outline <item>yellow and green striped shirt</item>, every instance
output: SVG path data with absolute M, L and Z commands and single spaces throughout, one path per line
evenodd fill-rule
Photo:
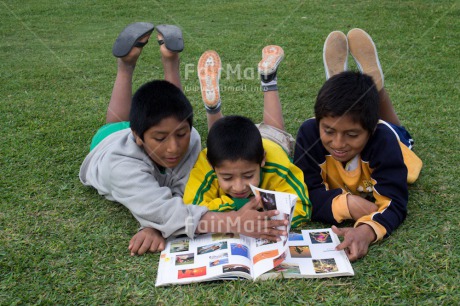
M 265 164 L 261 169 L 261 178 L 259 187 L 263 189 L 290 193 L 298 196 L 291 227 L 299 227 L 304 225 L 310 221 L 311 213 L 311 203 L 308 197 L 308 191 L 304 181 L 303 172 L 291 162 L 285 151 L 277 144 L 267 139 L 263 139 L 263 144 L 266 154 Z M 243 206 L 248 200 L 234 199 L 229 196 L 220 188 L 216 174 L 210 164 L 208 163 L 206 155 L 207 149 L 204 149 L 200 154 L 191 172 L 185 189 L 184 198 L 184 203 L 209 207 L 209 210 L 222 212 L 226 211 L 237 210 Z

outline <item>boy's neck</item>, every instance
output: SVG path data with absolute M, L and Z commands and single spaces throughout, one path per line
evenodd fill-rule
M 342 165 L 346 171 L 352 171 L 356 169 L 358 167 L 359 163 L 359 158 L 360 154 L 358 154 L 350 160 L 346 162 L 342 162 Z
M 166 172 L 166 167 L 158 165 L 155 161 L 154 163 L 158 169 L 161 174 L 165 174 Z

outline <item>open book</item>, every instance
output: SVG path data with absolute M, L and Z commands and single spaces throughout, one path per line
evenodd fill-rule
M 317 229 L 313 230 L 303 230 L 299 233 L 290 233 L 288 237 L 282 237 L 278 243 L 231 233 L 223 234 L 205 234 L 193 239 L 187 237 L 168 239 L 166 247 L 160 256 L 156 286 L 160 286 L 219 280 L 240 279 L 261 280 L 272 278 L 311 278 L 345 276 L 350 276 L 354 275 L 352 267 L 344 251 L 336 251 L 334 247 L 340 243 L 338 237 L 329 229 Z M 292 194 L 270 191 L 252 187 L 254 194 L 259 193 L 265 210 L 277 209 L 281 213 L 275 218 L 286 218 L 291 221 L 294 205 L 298 196 Z M 287 231 L 291 230 L 289 225 Z

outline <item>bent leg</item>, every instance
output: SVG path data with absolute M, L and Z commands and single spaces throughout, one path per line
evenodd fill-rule
M 207 113 L 207 119 L 208 131 L 209 131 L 215 122 L 220 119 L 223 118 L 223 115 L 220 109 L 217 113 L 212 113 L 214 114 Z
M 198 75 L 203 102 L 206 110 L 207 117 L 208 131 L 216 121 L 223 117 L 221 110 L 221 104 L 219 83 L 221 68 L 221 61 L 219 55 L 214 50 L 208 50 L 203 53 L 200 58 L 198 64 Z
M 391 123 L 398 126 L 401 126 L 401 123 L 397 115 L 390 98 L 388 94 L 385 89 L 386 88 L 382 88 L 379 92 L 379 117 L 383 120 Z
M 263 119 L 263 123 L 274 127 L 284 131 L 285 129 L 284 124 L 284 120 L 282 112 L 282 108 L 279 96 L 278 89 L 273 91 L 268 91 L 264 92 L 264 106 Z
M 285 130 L 281 104 L 278 91 L 277 82 L 277 77 L 276 75 L 278 67 L 284 57 L 284 52 L 281 47 L 274 45 L 270 45 L 263 48 L 262 53 L 262 59 L 258 65 L 258 70 L 261 80 L 261 85 L 264 95 L 264 102 L 263 123 L 284 131 Z
M 391 123 L 400 126 L 401 124 L 393 106 L 390 98 L 384 87 L 384 75 L 378 56 L 377 48 L 370 35 L 361 29 L 356 28 L 349 31 L 347 37 L 350 48 L 350 52 L 355 60 L 361 72 L 370 75 L 373 79 L 379 92 L 379 117 L 383 120 Z
M 161 58 L 163 66 L 164 72 L 164 80 L 168 81 L 176 86 L 183 91 L 180 77 L 180 71 L 179 69 L 180 65 L 180 61 L 179 52 L 170 51 L 164 43 L 160 47 Z M 157 35 L 158 40 L 163 40 L 163 36 L 160 34 Z
M 106 123 L 111 123 L 124 121 L 128 121 L 131 107 L 132 91 L 132 80 L 135 67 L 138 59 L 143 49 L 139 47 L 133 47 L 131 51 L 126 56 L 117 59 L 118 68 L 117 71 L 117 75 L 114 84 L 111 97 L 106 115 Z M 149 34 L 139 39 L 139 42 L 147 42 L 151 34 Z

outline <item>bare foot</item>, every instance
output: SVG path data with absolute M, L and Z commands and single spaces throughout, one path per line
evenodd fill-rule
M 169 50 L 164 43 L 161 45 L 160 46 L 160 51 L 163 60 L 172 61 L 178 61 L 179 59 L 179 54 L 178 52 L 174 52 Z M 163 36 L 160 34 L 158 34 L 157 37 L 158 40 L 163 40 Z
M 161 44 L 160 47 L 161 58 L 163 66 L 164 72 L 164 79 L 170 82 L 182 90 L 182 85 L 180 79 L 180 75 L 179 71 L 180 67 L 180 62 L 179 53 L 171 51 L 164 45 L 166 44 Z M 164 37 L 160 34 L 158 34 L 157 39 L 161 41 Z
M 127 55 L 121 58 L 118 58 L 118 65 L 120 68 L 125 67 L 129 67 L 134 68 L 141 53 L 143 48 L 139 47 L 133 47 Z M 138 40 L 139 42 L 143 42 L 144 43 L 148 41 L 150 37 L 150 34 L 148 34 Z

